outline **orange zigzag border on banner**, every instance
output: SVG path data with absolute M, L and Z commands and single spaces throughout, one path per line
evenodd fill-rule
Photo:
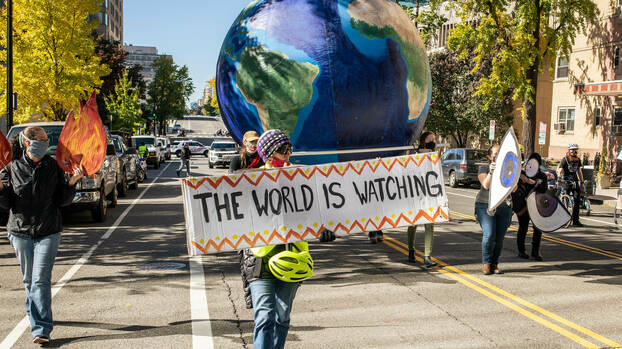
M 203 245 L 195 241 L 191 241 L 192 245 L 204 254 L 208 254 L 211 246 L 216 252 L 220 252 L 227 243 L 233 250 L 237 250 L 243 240 L 247 243 L 249 248 L 254 247 L 260 239 L 264 246 L 285 243 L 290 240 L 293 235 L 299 240 L 304 240 L 309 234 L 317 238 L 320 232 L 328 228 L 322 225 L 316 230 L 308 226 L 302 234 L 290 229 L 288 233 L 283 236 L 275 229 L 266 240 L 259 231 L 252 238 L 243 233 L 237 241 L 233 242 L 228 238 L 223 238 L 218 244 L 211 238 Z M 421 208 L 412 220 L 403 214 L 401 214 L 393 221 L 386 216 L 382 218 L 378 224 L 374 223 L 372 219 L 361 219 L 365 224 L 361 224 L 358 220 L 353 221 L 349 228 L 340 223 L 335 226 L 333 231 L 336 232 L 340 230 L 348 234 L 356 227 L 363 231 L 368 231 L 367 227 L 371 224 L 375 230 L 380 230 L 386 222 L 392 228 L 397 227 L 402 220 L 408 224 L 413 225 L 423 217 L 432 222 L 436 222 L 439 216 L 449 220 L 448 214 L 443 211 L 442 207 L 438 207 L 432 217 Z
M 342 170 L 338 169 L 336 165 L 332 164 L 327 166 L 318 165 L 314 166 L 311 170 L 307 169 L 308 173 L 303 172 L 301 168 L 285 168 L 265 170 L 260 173 L 256 179 L 249 178 L 249 174 L 245 173 L 240 175 L 213 177 L 205 177 L 194 183 L 190 180 L 185 179 L 181 181 L 188 186 L 197 189 L 206 181 L 212 188 L 216 189 L 224 181 L 234 188 L 244 179 L 253 186 L 257 186 L 264 177 L 276 183 L 281 174 L 291 181 L 299 174 L 307 179 L 311 178 L 317 171 L 326 178 L 333 172 L 343 177 L 350 169 L 360 175 L 367 165 L 374 174 L 381 165 L 389 171 L 397 164 L 401 165 L 405 169 L 411 161 L 418 167 L 427 159 L 436 165 L 441 158 L 435 155 L 433 159 L 428 153 L 420 155 L 411 155 L 395 158 L 387 164 L 385 161 L 371 160 L 365 160 L 360 168 L 356 169 L 351 162 L 340 166 Z M 419 156 L 422 156 L 418 164 L 415 158 Z M 260 172 L 250 173 L 251 177 Z

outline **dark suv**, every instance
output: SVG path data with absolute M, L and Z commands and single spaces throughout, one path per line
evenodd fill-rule
M 480 184 L 477 178 L 479 166 L 488 163 L 487 155 L 487 151 L 480 149 L 455 148 L 447 151 L 441 156 L 442 168 L 444 178 L 448 181 L 449 186 L 456 188 L 460 184 L 469 185 L 473 183 Z
M 112 135 L 111 139 L 120 162 L 120 180 L 118 184 L 118 188 L 119 196 L 124 197 L 127 195 L 128 189 L 136 189 L 138 184 L 137 168 L 137 164 L 139 164 L 139 156 L 135 148 L 128 148 L 125 144 L 122 136 L 116 135 Z
M 117 184 L 120 177 L 118 174 L 120 164 L 114 147 L 107 132 L 108 145 L 105 159 L 101 169 L 96 173 L 90 176 L 82 178 L 76 185 L 76 194 L 71 205 L 67 208 L 70 210 L 80 210 L 87 209 L 91 211 L 93 219 L 97 222 L 103 222 L 106 217 L 108 207 L 115 207 L 117 203 Z M 59 137 L 65 122 L 37 122 L 35 123 L 21 124 L 12 127 L 9 132 L 7 138 L 10 139 L 28 126 L 38 126 L 43 128 L 48 136 L 50 142 L 47 154 L 55 157 Z M 111 200 L 109 205 L 106 199 Z

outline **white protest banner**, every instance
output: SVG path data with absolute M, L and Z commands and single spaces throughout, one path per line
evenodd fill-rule
M 314 239 L 325 229 L 331 230 L 338 236 L 410 225 L 449 221 L 449 209 L 439 157 L 437 153 L 425 153 L 379 159 L 319 165 L 252 171 L 216 177 L 190 178 L 181 181 L 186 222 L 188 251 L 190 255 L 214 253 Z

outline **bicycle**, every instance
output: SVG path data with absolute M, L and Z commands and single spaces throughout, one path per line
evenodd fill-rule
M 580 192 L 579 197 L 579 202 L 575 203 L 575 199 L 573 194 L 575 189 L 575 181 L 567 179 L 563 179 L 558 181 L 557 189 L 558 191 L 558 198 L 567 209 L 571 213 L 572 213 L 574 205 L 579 203 L 581 209 L 586 209 L 586 215 L 590 216 L 591 210 L 591 206 L 589 200 L 584 197 Z M 566 228 L 572 224 L 572 220 L 571 219 L 566 225 Z M 578 188 L 581 190 L 581 187 Z

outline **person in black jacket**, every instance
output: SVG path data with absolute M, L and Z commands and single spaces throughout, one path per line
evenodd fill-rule
M 511 194 L 512 198 L 512 209 L 516 214 L 519 222 L 519 226 L 517 234 L 517 245 L 519 258 L 529 259 L 529 255 L 526 254 L 525 241 L 526 236 L 529 225 L 530 217 L 527 207 L 526 199 L 533 189 L 540 193 L 546 192 L 547 188 L 547 177 L 540 169 L 542 162 L 541 156 L 537 153 L 532 153 L 527 161 L 526 166 L 532 170 L 522 171 L 518 185 L 517 190 Z M 542 233 L 543 232 L 533 225 L 533 234 L 532 241 L 531 258 L 538 261 L 542 261 L 543 259 L 539 252 Z M 530 172 L 531 177 L 526 175 Z
M 68 180 L 63 171 L 52 157 L 46 154 L 49 142 L 46 132 L 41 127 L 27 127 L 17 136 L 12 139 L 13 160 L 0 172 L 0 208 L 10 211 L 7 225 L 8 237 L 19 261 L 26 293 L 26 312 L 29 317 L 33 343 L 48 343 L 53 326 L 53 320 L 51 306 L 51 273 L 59 244 L 62 222 L 60 208 L 70 204 L 75 194 L 75 184 L 83 175 L 81 169 L 76 169 L 73 176 Z
M 264 161 L 261 158 L 257 151 L 257 143 L 259 139 L 258 133 L 254 131 L 247 131 L 243 137 L 243 147 L 241 152 L 239 156 L 233 158 L 230 164 L 229 173 L 233 173 L 236 171 L 243 169 L 248 169 L 259 168 L 264 165 Z
M 190 177 L 190 162 L 191 152 L 189 148 L 189 143 L 185 142 L 180 155 L 180 163 L 179 167 L 177 171 L 177 176 L 179 177 L 184 166 L 186 167 L 186 175 Z

